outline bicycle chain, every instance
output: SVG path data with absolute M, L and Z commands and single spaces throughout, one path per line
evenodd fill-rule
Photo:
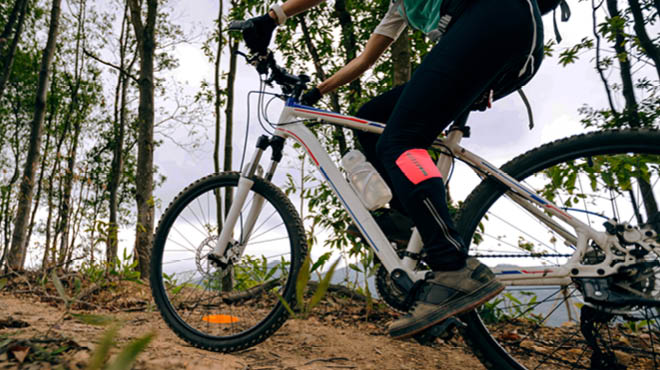
M 573 254 L 531 254 L 527 255 L 511 254 L 502 254 L 500 255 L 472 255 L 469 257 L 482 258 L 525 258 L 554 257 L 571 257 Z

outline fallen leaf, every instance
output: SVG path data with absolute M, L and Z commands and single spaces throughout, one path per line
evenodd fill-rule
M 631 355 L 619 350 L 614 350 L 614 353 L 616 357 L 618 362 L 622 365 L 627 366 L 631 364 L 633 359 Z
M 507 331 L 509 332 L 505 332 L 500 335 L 500 339 L 508 341 L 517 341 L 521 339 L 520 335 L 519 335 L 514 331 Z
M 10 351 L 17 361 L 22 364 L 29 353 L 30 347 L 24 346 L 16 345 L 12 347 L 11 346 Z
M 73 313 L 72 316 L 77 319 L 77 320 L 86 324 L 100 326 L 106 326 L 116 322 L 116 319 L 109 316 L 98 315 L 90 314 L 77 314 Z
M 577 326 L 577 323 L 574 321 L 568 321 L 561 324 L 561 327 L 567 328 L 571 328 Z

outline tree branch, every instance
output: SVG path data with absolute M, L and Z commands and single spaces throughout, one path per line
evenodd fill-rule
M 640 122 L 638 112 L 638 108 L 634 91 L 634 87 L 632 77 L 631 66 L 629 54 L 626 49 L 626 41 L 623 29 L 618 27 L 613 30 L 614 34 L 614 48 L 617 54 L 617 59 L 620 66 L 620 71 L 623 87 L 622 91 L 626 102 L 626 107 L 624 115 L 628 118 L 628 124 L 632 127 L 640 127 Z M 613 18 L 621 16 L 618 6 L 617 0 L 608 0 L 606 1 L 610 15 L 610 23 Z
M 646 30 L 643 13 L 638 0 L 628 0 L 634 21 L 634 29 L 636 34 L 639 39 L 641 47 L 645 54 L 651 58 L 654 62 L 659 79 L 660 77 L 660 53 L 658 49 L 650 38 Z
M 137 78 L 121 67 L 111 63 L 103 60 L 93 54 L 87 50 L 83 49 L 84 54 L 102 64 L 117 70 L 122 74 L 130 78 L 135 82 L 139 82 Z
M 595 0 L 592 0 L 592 28 L 596 41 L 596 68 L 603 83 L 606 93 L 611 111 L 618 119 L 618 112 L 614 104 L 611 91 L 608 80 L 605 76 L 603 69 L 601 65 L 601 38 L 598 32 L 597 27 L 597 22 L 596 13 L 598 9 L 603 5 L 602 1 L 597 5 L 595 4 Z
M 313 43 L 304 17 L 300 17 L 300 22 L 303 33 L 303 38 L 307 48 L 312 58 L 316 71 L 316 72 L 321 80 L 326 80 L 326 75 L 323 69 L 320 57 Z M 344 155 L 348 150 L 345 136 L 341 127 L 336 125 L 334 135 L 338 142 L 341 155 Z M 330 93 L 332 111 L 340 112 L 339 94 L 335 91 Z

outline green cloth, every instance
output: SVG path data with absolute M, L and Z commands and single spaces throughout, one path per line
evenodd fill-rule
M 403 9 L 399 8 L 399 12 L 407 18 L 408 22 L 412 27 L 422 31 L 422 32 L 427 33 L 437 28 L 441 17 L 440 11 L 443 0 L 404 0 L 405 13 Z

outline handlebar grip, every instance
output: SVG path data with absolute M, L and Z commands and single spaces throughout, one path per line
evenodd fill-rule
M 228 29 L 230 31 L 241 31 L 255 27 L 253 22 L 249 19 L 247 20 L 237 20 L 233 21 L 229 24 Z

